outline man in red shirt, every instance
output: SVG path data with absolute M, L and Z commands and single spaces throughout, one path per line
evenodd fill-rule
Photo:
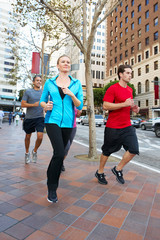
M 131 125 L 130 116 L 130 110 L 134 111 L 135 113 L 139 113 L 139 108 L 136 104 L 135 106 L 132 93 L 132 89 L 127 85 L 131 79 L 132 69 L 130 65 L 119 65 L 118 72 L 119 82 L 113 85 L 108 88 L 103 99 L 103 109 L 109 111 L 109 114 L 105 129 L 104 138 L 104 143 L 102 147 L 102 151 L 99 168 L 94 175 L 97 177 L 99 183 L 103 184 L 107 184 L 107 180 L 105 178 L 104 171 L 104 167 L 106 163 L 109 156 L 113 153 L 120 150 L 122 146 L 126 151 L 118 165 L 113 168 L 112 171 L 116 178 L 119 183 L 124 184 L 125 182 L 123 176 L 122 170 L 125 165 L 137 154 L 139 154 L 139 149 L 137 137 L 135 132 L 135 128 Z

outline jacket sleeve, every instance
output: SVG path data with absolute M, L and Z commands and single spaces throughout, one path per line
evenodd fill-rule
M 43 91 L 40 99 L 40 104 L 42 102 L 46 102 L 47 104 L 48 100 L 49 93 L 48 88 L 48 79 L 45 83 Z
M 78 86 L 78 91 L 76 96 L 81 103 L 78 107 L 75 107 L 79 110 L 82 110 L 83 106 L 83 91 L 82 86 L 80 81 L 78 81 L 79 87 Z

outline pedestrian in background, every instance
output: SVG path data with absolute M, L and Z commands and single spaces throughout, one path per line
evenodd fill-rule
M 13 112 L 9 112 L 8 117 L 9 121 L 9 125 L 11 125 L 12 121 L 12 116 L 13 118 L 12 113 Z
M 43 109 L 39 104 L 40 99 L 42 92 L 41 86 L 42 84 L 42 80 L 40 76 L 36 75 L 33 79 L 33 88 L 31 89 L 26 90 L 23 96 L 21 103 L 21 107 L 23 108 L 27 108 L 27 110 L 24 121 L 23 122 L 23 129 L 26 133 L 25 138 L 25 163 L 27 164 L 31 161 L 30 156 L 29 148 L 30 146 L 30 141 L 32 133 L 36 131 L 37 133 L 37 138 L 34 147 L 32 151 L 32 160 L 35 164 L 37 161 L 37 151 L 40 146 L 42 142 L 43 137 L 44 125 L 44 118 Z
M 2 128 L 2 124 L 4 115 L 4 113 L 1 107 L 0 109 L 0 130 Z
M 19 124 L 20 117 L 19 114 L 16 114 L 15 118 L 16 124 L 14 125 L 18 126 Z
M 71 66 L 71 62 L 69 57 L 65 55 L 62 56 L 57 59 L 57 67 L 59 71 L 59 75 L 46 81 L 40 102 L 46 113 L 45 120 L 47 133 L 52 145 L 53 149 L 53 155 L 49 164 L 47 172 L 48 200 L 50 202 L 58 202 L 57 194 L 57 190 L 62 166 L 65 154 L 65 148 L 68 142 L 71 133 L 73 128 L 75 112 L 74 114 L 74 107 L 81 110 L 83 106 L 83 94 L 81 82 L 69 75 L 70 70 Z
M 124 184 L 125 182 L 123 177 L 123 173 L 122 171 L 124 166 L 137 154 L 139 154 L 139 149 L 137 137 L 135 131 L 135 127 L 131 126 L 130 115 L 131 110 L 138 114 L 139 108 L 136 104 L 135 106 L 132 93 L 132 89 L 127 84 L 131 79 L 132 69 L 130 65 L 119 65 L 118 72 L 119 82 L 113 85 L 108 88 L 103 99 L 103 109 L 109 111 L 109 114 L 105 129 L 104 138 L 104 143 L 102 147 L 102 152 L 100 160 L 99 168 L 95 174 L 97 178 L 99 183 L 103 184 L 107 184 L 107 180 L 105 178 L 104 171 L 104 167 L 106 163 L 108 158 L 111 154 L 120 150 L 122 146 L 126 151 L 118 165 L 113 168 L 112 171 L 116 178 L 119 183 Z

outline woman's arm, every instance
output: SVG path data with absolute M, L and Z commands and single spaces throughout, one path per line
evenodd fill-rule
M 79 107 L 81 103 L 81 102 L 71 91 L 67 88 L 62 88 L 63 93 L 68 95 L 72 98 L 73 104 L 74 102 L 75 107 Z
M 40 104 L 44 109 L 45 112 L 52 110 L 53 106 L 53 102 L 51 101 L 46 102 L 48 103 L 45 102 L 41 102 Z

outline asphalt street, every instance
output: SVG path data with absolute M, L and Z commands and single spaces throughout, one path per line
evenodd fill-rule
M 136 131 L 138 139 L 140 151 L 140 155 L 135 156 L 133 160 L 138 163 L 143 164 L 156 169 L 160 170 L 160 153 L 159 155 L 160 149 L 160 138 L 156 137 L 154 132 L 150 130 L 141 130 L 140 128 L 136 128 Z M 89 145 L 89 133 L 88 135 L 89 130 L 89 126 L 85 125 L 83 126 L 78 124 L 77 127 L 77 132 L 75 138 L 75 140 L 82 143 L 83 144 Z M 104 130 L 105 126 L 100 126 L 102 127 L 96 127 L 96 135 L 97 149 L 101 151 L 101 147 L 103 143 Z M 118 156 L 116 157 L 121 157 L 124 153 L 124 149 L 121 149 L 121 150 L 115 153 L 114 155 Z

